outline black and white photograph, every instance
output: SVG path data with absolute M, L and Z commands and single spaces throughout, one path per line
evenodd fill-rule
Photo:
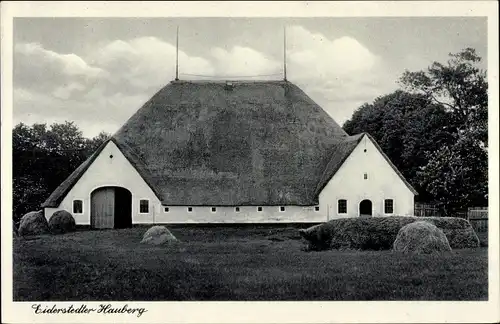
M 246 15 L 243 2 L 237 16 L 218 2 L 212 4 L 220 10 L 211 15 L 143 14 L 147 4 L 121 3 L 127 14 L 107 16 L 106 1 L 96 5 L 102 11 L 76 11 L 70 4 L 60 7 L 71 14 L 10 15 L 9 28 L 2 26 L 2 261 L 2 268 L 3 298 L 23 307 L 23 318 L 57 323 L 79 315 L 77 322 L 163 321 L 160 302 L 203 305 L 207 302 L 243 302 L 244 308 L 263 301 L 284 313 L 286 302 L 342 302 L 365 306 L 372 302 L 450 302 L 475 302 L 500 321 L 498 307 L 491 309 L 498 296 L 498 254 L 498 221 L 498 27 L 492 36 L 492 21 L 498 26 L 498 5 L 484 0 L 477 14 L 400 14 L 374 15 L 349 14 L 279 15 L 279 3 L 252 3 L 252 10 L 274 8 L 277 14 Z M 289 5 L 311 11 L 320 3 L 297 2 Z M 167 321 L 190 322 L 196 317 L 184 314 Z M 354 305 L 345 321 L 360 321 Z M 332 313 L 321 321 L 334 322 L 340 320 Z M 423 11 L 425 2 L 406 4 Z M 18 8 L 36 13 L 28 2 Z M 474 2 L 462 2 L 462 8 L 474 8 Z M 185 2 L 185 7 L 210 5 Z M 463 320 L 476 321 L 470 313 Z M 483 8 L 496 9 L 490 16 Z M 197 321 L 209 320 L 198 313 Z

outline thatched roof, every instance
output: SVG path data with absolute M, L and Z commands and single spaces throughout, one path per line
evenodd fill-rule
M 235 82 L 230 87 L 224 82 L 173 81 L 157 93 L 134 114 L 111 139 L 120 149 L 165 205 L 216 206 L 259 205 L 316 205 L 318 201 L 318 188 L 330 178 L 354 148 L 360 136 L 349 137 L 327 113 L 294 84 L 285 81 Z M 57 206 L 102 148 L 74 172 L 44 203 L 44 207 Z

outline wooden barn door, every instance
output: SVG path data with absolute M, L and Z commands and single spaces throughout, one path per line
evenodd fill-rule
M 99 188 L 92 193 L 91 200 L 91 224 L 92 228 L 105 229 L 110 228 L 114 228 L 115 199 L 115 188 Z

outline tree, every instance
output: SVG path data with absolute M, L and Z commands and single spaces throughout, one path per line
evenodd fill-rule
M 393 93 L 376 98 L 372 104 L 365 104 L 355 111 L 351 119 L 345 122 L 343 126 L 344 130 L 351 135 L 359 133 L 366 132 L 373 136 L 390 159 L 403 174 L 408 181 L 418 190 L 420 199 L 430 199 L 431 195 L 427 192 L 426 188 L 421 186 L 416 173 L 428 163 L 428 155 L 443 146 L 451 144 L 454 140 L 448 129 L 449 114 L 442 105 L 435 103 L 426 96 L 421 94 L 413 94 L 398 90 Z
M 410 91 L 424 95 L 434 102 L 442 104 L 449 114 L 449 130 L 454 139 L 453 144 L 442 148 L 429 155 L 429 163 L 419 171 L 418 180 L 419 184 L 428 191 L 435 200 L 439 202 L 447 215 L 474 205 L 483 206 L 487 204 L 488 178 L 487 157 L 488 125 L 488 101 L 486 72 L 477 67 L 481 59 L 472 48 L 467 48 L 457 54 L 449 54 L 450 58 L 445 65 L 435 61 L 426 71 L 410 72 L 406 71 L 400 81 L 403 86 Z
M 91 154 L 96 151 L 99 147 L 101 145 L 111 137 L 111 134 L 104 132 L 100 132 L 99 134 L 91 139 L 87 139 L 86 144 L 86 150 Z
M 488 173 L 487 158 L 486 151 L 479 146 L 474 144 L 472 138 L 462 137 L 456 144 L 449 146 L 445 146 L 429 155 L 429 163 L 418 172 L 418 180 L 421 186 L 428 190 L 442 208 L 445 215 L 453 215 L 457 212 L 466 210 L 469 206 L 483 206 L 487 205 L 488 181 L 487 177 Z
M 105 139 L 109 138 L 108 134 L 102 133 L 92 139 L 85 138 L 75 124 L 69 121 L 61 124 L 54 123 L 48 128 L 46 124 L 34 124 L 30 126 L 21 123 L 15 126 L 13 132 L 13 212 L 16 223 L 21 216 L 27 212 L 39 209 L 41 204 L 56 187 L 63 181 L 82 163 L 86 160 Z
M 477 66 L 481 60 L 473 48 L 467 48 L 456 54 L 449 54 L 450 58 L 446 64 L 435 62 L 425 71 L 410 72 L 406 71 L 399 81 L 407 91 L 424 94 L 433 101 L 442 105 L 450 112 L 450 126 L 454 127 L 457 137 L 469 137 L 487 147 L 488 96 L 487 92 L 488 86 L 486 76 L 486 72 Z

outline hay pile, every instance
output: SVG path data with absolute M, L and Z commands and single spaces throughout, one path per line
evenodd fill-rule
M 464 219 L 448 217 L 421 217 L 399 216 L 391 216 L 389 217 L 353 218 L 337 219 L 299 231 L 301 235 L 308 243 L 308 249 L 313 250 L 338 249 L 375 250 L 387 250 L 391 249 L 400 229 L 404 226 L 417 221 L 426 221 L 431 223 L 443 231 L 447 238 L 452 248 L 475 248 L 479 246 L 479 240 L 472 227 L 468 221 Z
M 30 212 L 24 215 L 21 219 L 19 226 L 18 232 L 19 236 L 25 236 L 45 234 L 49 233 L 49 229 L 47 221 L 42 210 Z
M 449 241 L 450 245 L 453 249 L 472 248 L 479 247 L 480 242 L 478 237 L 476 233 L 468 220 L 460 218 L 448 217 L 426 217 L 422 218 L 416 218 L 430 222 L 443 231 Z
M 166 243 L 177 242 L 178 240 L 177 239 L 166 227 L 162 226 L 153 226 L 145 233 L 141 242 L 142 243 L 150 244 L 155 245 L 160 245 Z
M 57 211 L 50 217 L 48 225 L 51 233 L 56 234 L 62 234 L 70 232 L 75 231 L 76 227 L 75 221 L 72 215 L 68 212 L 64 210 Z
M 393 250 L 397 252 L 417 254 L 425 254 L 450 252 L 451 248 L 447 238 L 442 230 L 441 230 L 429 222 L 425 221 L 417 221 L 402 227 L 399 231 L 396 239 L 393 245 Z

